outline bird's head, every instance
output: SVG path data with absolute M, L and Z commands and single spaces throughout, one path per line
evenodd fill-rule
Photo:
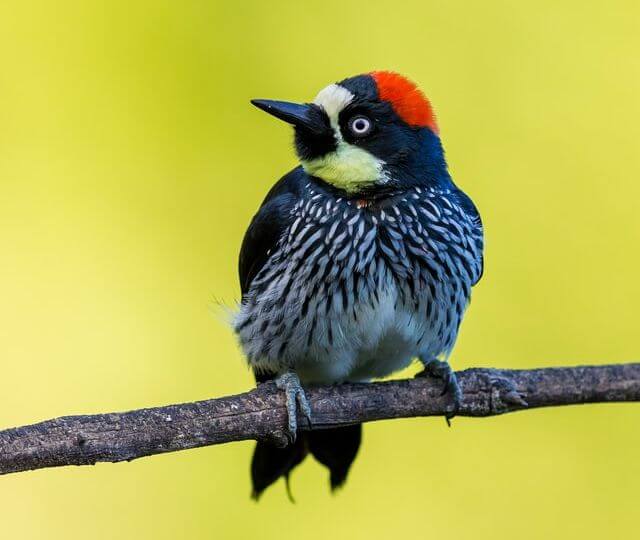
M 320 91 L 312 103 L 299 104 L 280 101 L 257 99 L 251 101 L 254 105 L 272 115 L 293 125 L 295 129 L 295 146 L 302 165 L 307 173 L 351 194 L 374 190 L 382 186 L 399 187 L 436 183 L 448 177 L 434 112 L 429 101 L 413 82 L 395 72 L 377 71 L 352 77 L 326 87 Z

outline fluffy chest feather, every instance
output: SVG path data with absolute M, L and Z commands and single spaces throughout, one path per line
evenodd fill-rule
M 250 364 L 255 368 L 279 372 L 293 367 L 305 381 L 336 382 L 381 377 L 405 366 L 417 355 L 432 357 L 448 353 L 453 346 L 461 318 L 468 302 L 471 286 L 479 277 L 481 262 L 481 235 L 461 207 L 444 199 L 442 193 L 426 192 L 418 188 L 374 207 L 316 192 L 309 185 L 310 197 L 294 206 L 291 223 L 264 267 L 255 278 L 237 316 L 235 327 Z

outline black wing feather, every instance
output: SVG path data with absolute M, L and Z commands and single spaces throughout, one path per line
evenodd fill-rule
M 291 210 L 299 198 L 300 186 L 305 179 L 306 175 L 300 166 L 286 175 L 275 184 L 265 198 L 261 206 L 249 225 L 242 243 L 239 258 L 239 276 L 242 296 L 248 292 L 252 281 L 262 268 L 275 248 L 283 233 L 290 224 L 291 220 Z
M 239 277 L 243 302 L 253 280 L 263 267 L 291 222 L 291 210 L 299 199 L 303 183 L 309 179 L 301 167 L 297 167 L 278 181 L 268 193 L 246 231 L 242 244 L 239 257 Z M 274 378 L 275 374 L 263 371 L 254 373 L 257 382 L 261 383 Z
M 465 211 L 473 223 L 480 236 L 484 237 L 483 226 L 480 214 L 470 197 L 460 190 L 457 190 L 457 199 L 459 204 Z M 482 249 L 480 264 L 480 272 L 476 281 L 471 285 L 476 285 L 482 277 L 484 272 L 484 245 L 480 248 Z

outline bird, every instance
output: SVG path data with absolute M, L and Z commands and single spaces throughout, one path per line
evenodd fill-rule
M 288 493 L 291 472 L 310 454 L 328 469 L 332 492 L 343 485 L 360 448 L 362 425 L 298 431 L 297 411 L 313 426 L 312 412 L 302 385 L 373 381 L 403 369 L 417 359 L 425 367 L 419 375 L 439 378 L 448 397 L 447 421 L 456 414 L 462 394 L 449 360 L 473 287 L 483 275 L 484 233 L 480 215 L 471 198 L 455 185 L 448 170 L 436 117 L 430 101 L 413 81 L 394 71 L 371 71 L 325 86 L 309 104 L 255 98 L 251 104 L 294 127 L 294 148 L 300 163 L 273 185 L 249 225 L 241 245 L 239 263 L 241 298 L 232 325 L 258 385 L 271 381 L 286 395 L 288 444 L 282 448 L 269 441 L 257 441 L 251 464 L 252 496 L 257 500 L 269 486 L 284 477 Z

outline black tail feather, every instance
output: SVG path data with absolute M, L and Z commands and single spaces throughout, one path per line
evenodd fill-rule
M 361 440 L 362 425 L 358 424 L 338 428 L 299 433 L 295 443 L 283 448 L 279 448 L 271 444 L 263 442 L 258 442 L 255 448 L 251 465 L 251 473 L 253 489 L 252 496 L 256 501 L 266 489 L 281 477 L 285 478 L 289 499 L 294 502 L 290 489 L 289 482 L 290 473 L 303 461 L 310 451 L 316 460 L 329 469 L 331 490 L 334 491 L 343 485 L 346 480 L 349 470 L 358 452 Z
M 308 433 L 308 440 L 309 450 L 318 461 L 329 469 L 331 490 L 334 491 L 343 485 L 346 480 L 349 470 L 358 452 L 361 441 L 362 428 L 361 424 L 354 425 L 331 429 L 312 431 Z
M 287 482 L 287 492 L 290 499 L 293 500 L 289 487 L 289 476 L 292 470 L 303 461 L 308 452 L 306 441 L 305 437 L 299 435 L 295 443 L 284 448 L 280 448 L 268 443 L 262 442 L 257 442 L 254 452 L 251 465 L 251 473 L 253 490 L 252 493 L 252 499 L 258 500 L 263 491 L 282 476 L 284 476 Z

